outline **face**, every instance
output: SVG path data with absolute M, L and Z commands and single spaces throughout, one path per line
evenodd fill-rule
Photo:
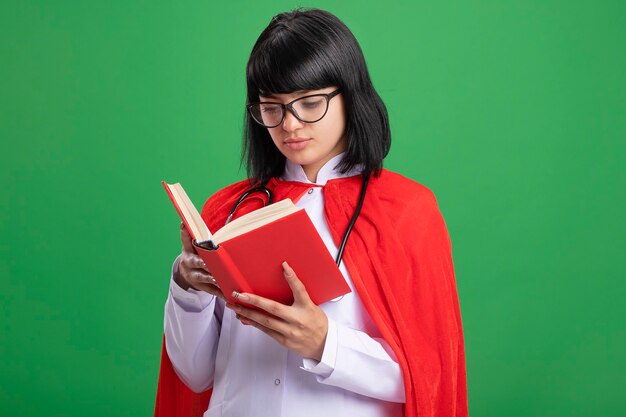
M 330 100 L 327 114 L 320 120 L 313 123 L 306 123 L 299 120 L 289 111 L 286 112 L 284 121 L 276 127 L 268 129 L 275 146 L 289 160 L 302 166 L 308 179 L 314 182 L 321 167 L 333 157 L 347 150 L 347 142 L 344 137 L 345 123 L 345 111 L 343 95 L 339 94 Z M 279 102 L 285 104 L 301 97 L 313 94 L 327 94 L 334 91 L 337 87 L 331 87 L 319 90 L 304 91 L 287 94 L 275 94 L 268 96 L 259 96 L 260 101 Z

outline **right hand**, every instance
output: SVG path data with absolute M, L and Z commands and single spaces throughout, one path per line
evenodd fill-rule
M 202 260 L 196 253 L 192 243 L 192 238 L 183 223 L 181 221 L 180 232 L 181 241 L 183 245 L 178 268 L 178 273 L 174 278 L 177 284 L 186 291 L 189 287 L 206 292 L 219 297 L 224 298 L 223 294 Z

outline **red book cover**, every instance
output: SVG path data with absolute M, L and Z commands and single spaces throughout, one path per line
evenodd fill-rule
M 351 291 L 349 287 L 305 211 L 301 209 L 296 212 L 241 235 L 220 243 L 217 249 L 206 249 L 194 244 L 197 252 L 204 261 L 222 290 L 228 301 L 235 302 L 231 295 L 233 291 L 253 293 L 286 304 L 291 304 L 293 300 L 292 292 L 283 275 L 282 261 L 287 261 L 305 286 L 313 302 L 318 305 L 345 294 Z

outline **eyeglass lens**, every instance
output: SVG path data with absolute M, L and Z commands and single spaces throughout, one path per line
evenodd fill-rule
M 318 96 L 313 96 L 303 97 L 292 102 L 290 107 L 295 116 L 302 121 L 308 123 L 316 122 L 324 116 L 328 107 L 328 100 L 323 94 Z M 264 103 L 257 103 L 250 106 L 250 110 L 255 120 L 262 125 L 269 127 L 274 127 L 281 123 L 283 119 L 285 110 L 282 104 Z

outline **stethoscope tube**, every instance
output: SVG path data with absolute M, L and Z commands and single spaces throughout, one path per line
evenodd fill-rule
M 244 192 L 237 201 L 234 205 L 229 214 L 226 220 L 225 225 L 227 225 L 231 220 L 239 205 L 251 194 L 257 192 L 263 192 L 267 195 L 268 199 L 266 206 L 272 204 L 273 200 L 273 195 L 271 191 L 266 187 L 267 181 L 258 186 Z
M 339 267 L 342 260 L 343 253 L 349 236 L 359 215 L 360 215 L 361 210 L 365 196 L 369 179 L 369 174 L 364 174 L 358 202 L 350 222 L 347 227 L 342 240 L 339 247 L 337 255 L 335 261 L 338 267 Z

